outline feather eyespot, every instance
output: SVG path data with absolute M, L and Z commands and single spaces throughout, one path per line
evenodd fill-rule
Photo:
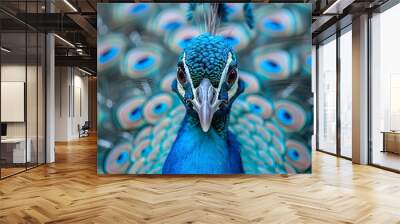
M 237 77 L 237 73 L 236 69 L 231 69 L 228 73 L 226 81 L 229 84 L 227 85 L 231 85 L 236 81 Z
M 177 77 L 178 81 L 182 84 L 185 84 L 187 81 L 185 73 L 181 67 L 178 67 L 177 73 Z

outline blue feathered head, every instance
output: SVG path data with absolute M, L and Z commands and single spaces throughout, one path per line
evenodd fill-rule
M 235 53 L 229 43 L 221 36 L 216 36 L 208 34 L 203 34 L 191 40 L 179 57 L 177 67 L 177 80 L 173 84 L 173 88 L 185 105 L 188 112 L 193 112 L 190 114 L 197 114 L 202 130 L 206 133 L 213 124 L 213 118 L 218 121 L 218 116 L 228 117 L 231 105 L 237 96 L 244 90 L 244 83 L 239 79 L 237 69 L 237 58 Z

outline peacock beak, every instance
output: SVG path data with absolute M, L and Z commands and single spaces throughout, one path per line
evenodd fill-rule
M 213 113 L 209 104 L 202 104 L 200 110 L 200 112 L 198 112 L 201 127 L 203 131 L 204 132 L 208 132 L 209 129 L 211 125 L 213 114 Z
M 208 132 L 210 128 L 212 122 L 213 116 L 219 104 L 216 96 L 216 91 L 209 80 L 207 79 L 203 79 L 200 84 L 198 88 L 196 89 L 196 93 L 193 101 L 193 107 L 194 109 L 198 114 L 201 127 L 204 132 Z

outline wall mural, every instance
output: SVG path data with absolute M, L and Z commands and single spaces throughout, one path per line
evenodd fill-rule
M 98 4 L 98 143 L 97 169 L 99 174 L 276 174 L 311 173 L 311 147 L 313 99 L 311 89 L 311 6 L 306 4 L 226 3 L 222 4 L 190 3 L 171 4 L 151 3 L 112 3 L 114 4 Z

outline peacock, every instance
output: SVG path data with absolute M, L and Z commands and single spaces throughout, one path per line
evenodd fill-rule
M 311 11 L 309 4 L 222 3 L 188 3 L 174 4 L 152 3 L 98 4 L 98 151 L 97 162 L 98 174 L 279 174 L 311 172 L 311 147 L 313 99 L 311 89 L 311 35 L 310 31 Z
M 243 173 L 242 163 L 240 155 L 240 148 L 235 137 L 228 129 L 228 121 L 231 106 L 237 96 L 245 89 L 242 81 L 238 80 L 236 55 L 228 42 L 221 36 L 215 36 L 208 34 L 203 34 L 191 40 L 184 50 L 179 60 L 177 74 L 177 79 L 173 81 L 172 88 L 178 95 L 186 109 L 185 116 L 168 156 L 163 167 L 163 174 L 224 174 Z

